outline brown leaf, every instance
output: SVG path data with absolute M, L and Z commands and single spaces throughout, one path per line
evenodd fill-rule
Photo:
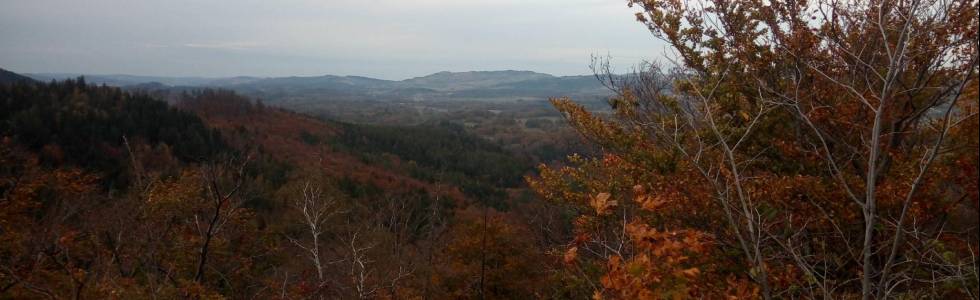
M 590 199 L 590 204 L 596 211 L 597 215 L 605 215 L 611 213 L 610 209 L 616 206 L 617 202 L 614 200 L 609 200 L 611 194 L 603 192 L 598 194 Z
M 577 258 L 577 252 L 578 248 L 576 247 L 571 247 L 565 252 L 564 257 L 564 262 L 567 264 L 573 264 Z
M 646 194 L 646 188 L 642 185 L 638 184 L 634 186 L 633 187 L 633 192 L 637 195 L 642 195 Z
M 660 207 L 668 201 L 661 196 L 647 195 L 643 195 L 638 197 L 634 200 L 639 204 L 640 204 L 642 209 L 649 211 L 654 211 Z
M 691 269 L 686 269 L 680 272 L 682 273 L 686 276 L 690 277 L 694 277 L 700 274 L 700 270 L 697 268 L 689 268 Z

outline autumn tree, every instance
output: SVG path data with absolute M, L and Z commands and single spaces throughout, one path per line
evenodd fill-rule
M 303 186 L 300 196 L 295 200 L 294 207 L 300 214 L 302 218 L 300 220 L 305 227 L 304 233 L 305 239 L 288 237 L 291 243 L 303 250 L 306 257 L 312 265 L 316 275 L 315 290 L 319 290 L 327 283 L 325 273 L 327 263 L 322 244 L 330 218 L 339 212 L 336 202 L 330 195 L 325 195 L 322 190 L 316 183 L 306 182 Z
M 674 50 L 663 69 L 655 63 L 630 76 L 613 75 L 600 61 L 598 77 L 617 92 L 609 119 L 598 116 L 565 98 L 552 101 L 582 135 L 604 148 L 601 158 L 573 158 L 571 168 L 546 168 L 530 183 L 545 198 L 579 207 L 582 215 L 575 223 L 579 235 L 566 252 L 571 263 L 606 262 L 597 296 L 644 297 L 727 295 L 763 297 L 873 298 L 957 295 L 977 297 L 977 258 L 976 220 L 960 220 L 966 199 L 975 200 L 975 185 L 957 178 L 976 158 L 975 138 L 961 134 L 976 124 L 976 97 L 968 96 L 977 82 L 977 1 L 675 1 L 628 1 L 642 10 L 635 17 Z M 650 254 L 673 255 L 676 259 L 650 259 Z M 667 280 L 678 274 L 689 275 L 685 280 Z M 621 272 L 624 260 L 631 271 Z
M 489 210 L 471 208 L 457 213 L 457 221 L 452 223 L 448 233 L 449 239 L 437 259 L 445 270 L 434 279 L 443 291 L 432 296 L 436 298 L 476 299 L 526 299 L 546 297 L 548 261 L 544 254 L 534 246 L 528 237 L 529 233 L 522 225 L 509 219 L 507 214 Z
M 104 263 L 103 259 L 93 247 L 97 242 L 89 235 L 86 226 L 78 226 L 73 223 L 86 219 L 86 214 L 94 205 L 97 198 L 95 183 L 99 177 L 76 168 L 62 168 L 47 170 L 39 165 L 37 157 L 16 146 L 10 139 L 3 139 L 0 144 L 0 220 L 0 294 L 18 297 L 78 298 L 104 295 L 98 288 L 99 282 L 105 274 L 104 270 L 88 269 L 91 265 Z

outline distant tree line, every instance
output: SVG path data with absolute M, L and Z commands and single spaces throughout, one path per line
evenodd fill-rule
M 40 153 L 41 163 L 67 163 L 118 175 L 125 167 L 126 153 L 126 137 L 151 145 L 164 145 L 173 156 L 183 161 L 203 161 L 227 149 L 218 132 L 208 128 L 195 114 L 179 110 L 144 94 L 132 94 L 113 87 L 88 85 L 83 78 L 58 82 L 44 83 L 23 82 L 0 86 L 0 133 L 14 139 L 31 150 Z
M 331 145 L 369 160 L 378 159 L 384 154 L 394 155 L 409 163 L 413 176 L 431 182 L 442 181 L 459 185 L 469 195 L 499 206 L 506 193 L 500 188 L 513 188 L 522 185 L 522 176 L 533 168 L 530 162 L 521 160 L 492 142 L 466 132 L 462 126 L 448 122 L 442 122 L 438 124 L 406 127 L 366 125 L 342 123 L 343 131 L 331 141 Z

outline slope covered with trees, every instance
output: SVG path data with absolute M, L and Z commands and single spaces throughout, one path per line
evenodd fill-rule
M 410 126 L 344 123 L 271 107 L 230 90 L 158 89 L 153 85 L 123 89 L 88 84 L 84 81 L 0 83 L 0 299 L 154 299 L 158 298 L 223 299 L 857 299 L 980 298 L 980 191 L 980 86 L 978 82 L 978 4 L 976 0 L 774 1 L 676 0 L 631 2 L 637 20 L 675 51 L 666 63 L 646 63 L 636 74 L 612 74 L 608 62 L 598 61 L 596 78 L 616 93 L 603 111 L 566 97 L 550 99 L 559 116 L 532 103 L 513 102 L 519 113 L 478 102 L 473 110 L 452 112 L 441 102 L 405 102 L 360 115 L 402 117 L 391 111 L 409 107 Z M 290 80 L 297 92 L 314 93 L 324 81 L 329 91 L 360 100 L 372 86 L 388 86 L 393 93 L 467 94 L 480 99 L 498 92 L 534 91 L 534 95 L 581 84 L 578 78 L 555 78 L 531 72 L 480 73 L 441 73 L 408 81 L 430 86 L 401 92 L 393 81 L 331 76 Z M 260 84 L 250 95 L 290 94 L 254 78 L 234 78 L 228 84 Z M 595 151 L 567 140 L 578 133 Z M 561 162 L 550 159 L 572 150 L 582 150 Z M 429 111 L 448 112 L 445 119 L 429 119 Z M 559 117 L 576 132 L 558 131 Z M 466 82 L 468 90 L 453 90 L 453 81 Z
M 40 163 L 55 165 L 69 164 L 105 172 L 110 177 L 116 177 L 127 168 L 126 144 L 128 140 L 144 143 L 178 159 L 186 162 L 207 160 L 220 152 L 226 151 L 219 134 L 205 126 L 194 114 L 178 110 L 147 95 L 125 93 L 116 88 L 89 86 L 81 79 L 39 84 L 28 82 L 0 86 L 0 119 L 4 120 L 0 125 L 0 131 L 31 151 L 39 154 Z
M 229 91 L 209 90 L 155 96 L 173 99 L 174 106 L 144 94 L 132 94 L 116 88 L 88 85 L 82 79 L 42 84 L 24 83 L 0 86 L 4 106 L 0 166 L 0 296 L 14 298 L 321 298 L 456 297 L 531 298 L 561 292 L 549 270 L 558 267 L 520 213 L 498 211 L 485 205 L 505 206 L 522 189 L 520 178 L 528 168 L 497 146 L 454 128 L 384 128 L 329 122 L 257 103 Z M 541 284 L 525 285 L 527 279 Z
M 530 163 L 515 158 L 513 154 L 505 151 L 499 146 L 468 133 L 461 126 L 450 123 L 444 123 L 434 126 L 421 126 L 401 127 L 343 124 L 342 134 L 331 140 L 334 146 L 367 161 L 386 160 L 385 155 L 394 155 L 407 163 L 408 170 L 413 177 L 432 182 L 440 181 L 459 186 L 465 194 L 500 208 L 506 199 L 506 188 L 517 188 L 522 182 L 522 176 L 530 170 Z
M 30 82 L 34 80 L 29 77 L 25 76 L 0 68 L 0 84 L 9 84 L 19 82 Z

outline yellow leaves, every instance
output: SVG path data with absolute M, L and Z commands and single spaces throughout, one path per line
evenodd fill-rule
M 603 192 L 598 194 L 594 196 L 590 196 L 590 206 L 595 209 L 597 215 L 607 215 L 611 213 L 611 209 L 618 205 L 616 200 L 610 200 L 611 194 Z

